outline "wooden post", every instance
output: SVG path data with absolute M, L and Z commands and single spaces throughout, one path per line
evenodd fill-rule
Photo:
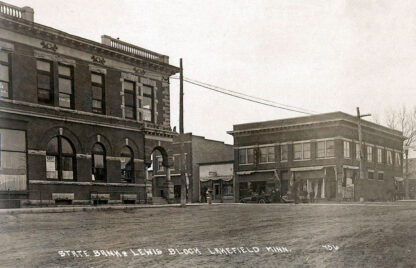
M 179 129 L 180 133 L 181 151 L 181 206 L 184 207 L 186 206 L 186 183 L 185 172 L 186 172 L 185 168 L 185 164 L 184 139 L 184 117 L 183 96 L 183 70 L 182 57 L 180 60 L 180 116 L 179 121 L 180 119 L 180 125 Z

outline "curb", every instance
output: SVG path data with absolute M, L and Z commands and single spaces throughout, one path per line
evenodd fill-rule
M 41 207 L 33 208 L 28 208 L 6 209 L 0 209 L 0 215 L 9 215 L 26 214 L 49 213 L 62 213 L 71 212 L 94 211 L 119 210 L 145 209 L 148 208 L 159 208 L 172 207 L 176 207 L 180 208 L 182 204 L 168 204 L 164 205 L 116 205 L 88 206 L 66 207 L 47 207 L 39 208 Z M 185 205 L 187 206 L 201 206 L 206 204 L 195 203 L 190 204 Z

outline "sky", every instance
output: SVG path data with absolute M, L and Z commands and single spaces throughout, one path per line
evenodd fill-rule
M 416 1 L 366 0 L 313 0 L 255 0 L 181 0 L 150 1 L 134 0 L 70 0 L 6 0 L 6 2 L 18 6 L 29 6 L 35 9 L 35 22 L 98 42 L 102 33 L 169 56 L 171 65 L 179 66 L 179 59 L 183 57 L 184 77 L 273 101 L 314 111 L 318 113 L 341 111 L 354 115 L 358 106 L 362 112 L 382 116 L 385 110 L 403 106 L 414 108 L 416 98 Z M 300 116 L 304 115 L 248 102 L 185 83 L 184 91 L 185 117 L 185 131 L 208 138 L 233 143 L 232 137 L 226 133 L 236 124 Z M 171 125 L 179 127 L 179 81 L 171 79 Z

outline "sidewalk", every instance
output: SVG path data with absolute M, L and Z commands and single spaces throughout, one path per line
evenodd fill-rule
M 87 206 L 89 205 L 83 206 L 67 206 L 45 207 L 22 208 L 6 209 L 0 209 L 0 215 L 11 215 L 21 214 L 44 213 L 59 213 L 70 212 L 93 211 L 118 210 L 142 209 L 145 208 L 153 208 L 176 207 L 181 207 L 181 204 L 166 204 L 162 205 L 107 205 Z M 208 204 L 194 203 L 190 203 L 185 206 L 199 206 L 206 205 Z

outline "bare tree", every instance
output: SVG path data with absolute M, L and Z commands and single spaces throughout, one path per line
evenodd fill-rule
M 408 110 L 404 104 L 402 107 L 396 110 L 390 108 L 390 109 L 386 110 L 385 115 L 385 122 L 387 127 L 401 131 L 406 138 L 407 138 L 404 142 L 403 146 L 411 146 L 415 144 L 416 140 L 416 106 L 412 110 Z

